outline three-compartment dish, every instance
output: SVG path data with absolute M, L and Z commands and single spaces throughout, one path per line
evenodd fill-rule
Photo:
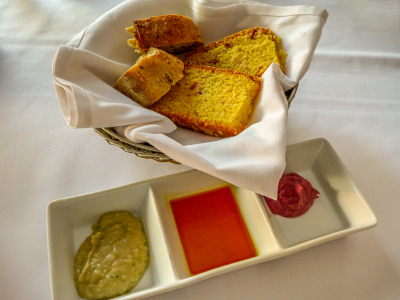
M 150 254 L 150 263 L 142 279 L 135 288 L 118 299 L 133 299 L 142 298 L 175 289 L 208 278 L 241 268 L 285 256 L 296 252 L 377 225 L 377 219 L 341 161 L 329 143 L 323 139 L 315 139 L 286 147 L 287 167 L 285 172 L 296 172 L 308 178 L 315 188 L 320 191 L 320 197 L 306 214 L 296 218 L 290 219 L 272 214 L 266 205 L 263 197 L 255 193 L 229 184 L 219 179 L 195 170 L 153 179 L 91 194 L 53 201 L 49 204 L 47 213 L 49 258 L 53 299 L 81 299 L 76 292 L 72 275 L 75 255 L 81 243 L 91 232 L 90 226 L 96 222 L 103 213 L 125 210 L 141 219 L 148 239 Z M 255 256 L 193 275 L 189 270 L 171 206 L 172 200 L 216 189 L 222 187 L 230 187 L 256 252 Z

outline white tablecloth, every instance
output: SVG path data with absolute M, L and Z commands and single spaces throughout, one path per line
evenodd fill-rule
M 229 273 L 147 299 L 394 299 L 400 299 L 400 193 L 399 189 L 400 167 L 400 1 L 337 0 L 328 2 L 310 1 L 270 0 L 269 5 L 316 5 L 328 10 L 329 17 L 309 70 L 301 83 L 295 99 L 289 111 L 288 145 L 319 137 L 326 138 L 338 153 L 377 216 L 380 223 L 374 228 L 279 259 Z M 51 299 L 46 236 L 46 208 L 50 201 L 118 186 L 150 178 L 188 170 L 185 166 L 144 160 L 109 145 L 90 129 L 72 130 L 63 120 L 52 81 L 51 64 L 59 45 L 64 44 L 89 24 L 121 1 L 101 0 L 94 1 L 8 0 L 0 1 L 0 139 L 0 234 L 2 245 L 0 249 L 0 299 Z

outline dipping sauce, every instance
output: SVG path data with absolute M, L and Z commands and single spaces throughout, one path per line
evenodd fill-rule
M 86 299 L 107 299 L 125 294 L 133 288 L 141 279 L 149 263 L 149 251 L 147 239 L 141 220 L 131 215 L 130 213 L 122 211 L 123 212 L 113 212 L 103 215 L 97 223 L 92 226 L 93 233 L 87 237 L 79 249 L 76 256 L 74 266 L 74 279 L 76 288 L 79 295 Z
M 310 182 L 303 177 L 296 173 L 290 173 L 288 174 L 283 174 L 278 185 L 278 199 L 274 200 L 268 197 L 264 197 L 268 206 L 273 214 L 277 214 L 288 218 L 292 218 L 300 216 L 306 213 L 310 209 L 313 204 L 313 201 L 318 198 L 319 190 L 314 189 Z
M 257 256 L 256 251 L 232 192 L 229 186 L 221 188 L 173 200 L 170 203 L 190 273 L 194 275 L 225 265 Z

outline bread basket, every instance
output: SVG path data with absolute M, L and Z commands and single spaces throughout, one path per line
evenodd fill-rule
M 111 145 L 117 146 L 126 152 L 134 154 L 141 158 L 152 159 L 159 162 L 169 162 L 178 164 L 180 163 L 176 161 L 149 144 L 145 143 L 136 143 L 126 138 L 121 136 L 115 132 L 114 128 L 94 128 L 95 132 L 102 137 Z M 285 93 L 288 103 L 288 107 L 289 107 L 294 98 L 297 91 L 298 85 L 295 86 L 295 87 Z

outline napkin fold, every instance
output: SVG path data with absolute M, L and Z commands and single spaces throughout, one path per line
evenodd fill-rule
M 53 66 L 53 79 L 63 115 L 68 125 L 74 128 L 114 127 L 118 133 L 135 142 L 147 142 L 177 161 L 190 167 L 203 171 L 233 184 L 276 200 L 278 183 L 285 167 L 287 104 L 284 92 L 294 87 L 301 79 L 308 69 L 328 14 L 324 9 L 308 6 L 294 6 L 282 7 L 244 1 L 233 3 L 224 1 L 190 0 L 133 0 L 124 2 L 102 16 L 90 25 L 67 44 L 60 47 L 55 56 Z M 225 138 L 213 137 L 175 126 L 168 118 L 146 109 L 112 88 L 118 78 L 134 64 L 139 55 L 126 43 L 130 36 L 125 30 L 134 20 L 165 14 L 181 14 L 193 19 L 207 44 L 239 31 L 257 26 L 269 28 L 282 38 L 283 49 L 287 52 L 286 74 L 282 73 L 278 65 L 272 64 L 262 76 L 263 84 L 254 110 L 250 118 L 247 129 L 235 137 Z

